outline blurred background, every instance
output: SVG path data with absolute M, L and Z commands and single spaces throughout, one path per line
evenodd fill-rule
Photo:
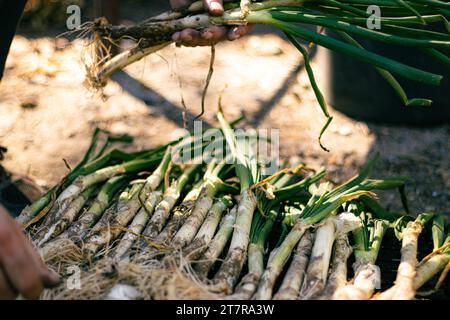
M 168 9 L 168 0 L 114 0 L 108 1 L 66 0 L 30 0 L 11 48 L 0 90 L 0 145 L 7 149 L 2 162 L 0 197 L 12 208 L 18 200 L 9 182 L 13 181 L 32 201 L 42 191 L 55 184 L 68 170 L 63 160 L 69 165 L 75 165 L 86 149 L 93 129 L 98 126 L 116 133 L 127 133 L 135 137 L 134 149 L 159 145 L 171 140 L 171 133 L 182 126 L 182 112 L 186 111 L 190 120 L 199 113 L 201 96 L 208 69 L 210 54 L 209 48 L 178 48 L 170 46 L 116 74 L 106 87 L 102 98 L 85 87 L 82 57 L 86 54 L 88 39 L 78 39 L 73 35 L 60 35 L 66 31 L 67 5 L 78 4 L 82 10 L 82 23 L 104 14 L 114 23 L 128 24 L 139 21 Z M 299 54 L 280 34 L 269 28 L 258 27 L 250 35 L 238 41 L 221 43 L 217 47 L 215 70 L 207 97 L 207 109 L 203 119 L 205 127 L 214 125 L 218 98 L 223 90 L 223 102 L 227 116 L 233 118 L 244 112 L 246 116 L 244 126 L 280 130 L 281 157 L 295 163 L 302 161 L 315 168 L 327 166 L 331 181 L 338 183 L 354 175 L 369 156 L 376 152 L 381 152 L 381 161 L 377 164 L 374 177 L 394 175 L 410 176 L 413 180 L 407 191 L 413 213 L 425 211 L 450 213 L 450 164 L 449 83 L 447 79 L 440 91 L 431 92 L 439 103 L 430 110 L 411 110 L 401 106 L 400 101 L 368 70 L 361 65 L 321 49 L 313 49 L 313 68 L 332 108 L 334 121 L 322 140 L 330 152 L 323 151 L 316 140 L 325 121 L 316 101 Z M 400 209 L 401 205 L 398 196 L 380 194 L 389 209 Z M 132 43 L 123 40 L 120 50 L 131 47 Z M 422 94 L 422 88 L 412 88 L 410 94 Z M 396 55 L 405 56 L 401 51 L 394 51 Z M 181 102 L 182 97 L 186 103 L 186 110 Z

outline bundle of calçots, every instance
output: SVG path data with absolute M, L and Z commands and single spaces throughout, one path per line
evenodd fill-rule
M 129 140 L 123 136 L 117 137 L 100 130 L 95 131 L 90 148 L 80 164 L 57 185 L 18 217 L 47 262 L 60 273 L 65 281 L 73 277 L 74 266 L 81 271 L 78 290 L 73 290 L 65 283 L 44 293 L 43 298 L 64 299 L 185 299 L 413 299 L 418 289 L 443 270 L 438 287 L 449 270 L 450 254 L 448 227 L 443 216 L 424 213 L 414 218 L 405 214 L 386 211 L 375 199 L 375 191 L 400 189 L 403 201 L 406 178 L 394 177 L 378 180 L 367 178 L 377 158 L 372 158 L 356 176 L 338 187 L 322 181 L 326 174 L 325 168 L 315 171 L 302 164 L 290 169 L 283 169 L 270 176 L 263 176 L 258 157 L 247 139 L 238 138 L 220 111 L 218 117 L 222 129 L 211 129 L 223 137 L 218 140 L 232 152 L 226 159 L 190 165 L 178 163 L 174 157 L 181 146 L 184 150 L 206 152 L 208 130 L 200 137 L 192 136 L 190 142 L 176 141 L 154 149 L 131 153 L 114 150 L 106 153 L 111 142 Z M 380 243 L 390 227 L 402 242 L 401 257 L 395 286 L 385 291 L 376 293 L 383 275 L 377 265 L 377 257 L 384 254 Z M 432 230 L 434 249 L 419 265 L 417 261 L 418 236 L 428 226 Z M 347 265 L 352 252 L 355 258 L 353 279 L 349 279 Z M 106 135 L 105 144 L 99 147 L 100 135 Z
M 325 129 L 332 120 L 324 98 L 316 82 L 309 60 L 308 50 L 306 44 L 315 44 L 367 63 L 373 66 L 394 90 L 405 106 L 430 106 L 433 102 L 425 97 L 409 97 L 395 76 L 403 77 L 429 85 L 440 85 L 443 76 L 410 66 L 365 48 L 357 40 L 366 39 L 409 48 L 413 51 L 423 51 L 432 59 L 436 59 L 445 66 L 450 66 L 450 59 L 447 54 L 450 47 L 449 21 L 450 15 L 450 3 L 439 0 L 301 0 L 272 0 L 260 1 L 239 0 L 226 2 L 223 16 L 211 16 L 204 10 L 203 1 L 197 1 L 181 12 L 169 11 L 130 26 L 112 26 L 103 17 L 94 22 L 85 24 L 79 31 L 86 33 L 92 32 L 96 40 L 102 39 L 110 41 L 115 44 L 122 39 L 133 39 L 137 46 L 113 57 L 109 56 L 108 49 L 103 54 L 105 41 L 92 41 L 94 45 L 99 44 L 88 70 L 87 82 L 95 88 L 103 87 L 111 75 L 150 54 L 158 51 L 172 43 L 172 34 L 187 28 L 201 29 L 211 25 L 233 26 L 247 24 L 260 24 L 269 25 L 284 32 L 289 40 L 299 51 L 304 58 L 306 70 L 318 101 L 327 119 Z M 306 28 L 305 24 L 317 29 Z

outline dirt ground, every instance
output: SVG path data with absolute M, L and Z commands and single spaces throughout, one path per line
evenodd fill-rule
M 0 145 L 9 148 L 2 164 L 11 172 L 30 177 L 45 189 L 54 184 L 67 172 L 63 159 L 73 166 L 82 157 L 94 128 L 98 126 L 116 133 L 127 133 L 135 137 L 134 149 L 155 146 L 169 141 L 174 131 L 182 126 L 182 113 L 181 94 L 185 99 L 191 119 L 199 112 L 201 95 L 208 69 L 210 50 L 206 48 L 177 48 L 171 46 L 117 74 L 104 90 L 105 101 L 83 87 L 84 71 L 80 58 L 85 50 L 85 43 L 80 40 L 70 43 L 64 39 L 54 40 L 53 32 L 29 33 L 22 29 L 12 45 L 5 75 L 0 87 Z M 376 166 L 373 177 L 383 177 L 394 175 L 410 176 L 414 182 L 409 185 L 407 191 L 413 213 L 424 211 L 450 212 L 450 124 L 432 128 L 393 127 L 355 121 L 332 109 L 334 121 L 322 140 L 331 152 L 323 152 L 316 139 L 325 120 L 317 104 L 298 52 L 275 33 L 257 33 L 238 41 L 223 43 L 217 46 L 215 70 L 207 99 L 207 110 L 203 118 L 205 125 L 214 125 L 218 96 L 224 88 L 223 101 L 226 114 L 232 118 L 244 112 L 246 116 L 245 126 L 280 130 L 281 156 L 293 162 L 303 161 L 314 167 L 327 166 L 330 180 L 338 183 L 354 175 L 370 156 L 377 152 L 381 152 L 381 160 Z M 400 209 L 399 197 L 391 193 L 381 195 L 381 199 L 388 208 Z M 125 7 L 123 15 L 128 17 L 134 12 L 136 21 L 142 17 L 144 11 Z M 313 66 L 322 82 L 325 77 L 320 59 L 314 59 Z M 157 13 L 150 8 L 144 15 Z

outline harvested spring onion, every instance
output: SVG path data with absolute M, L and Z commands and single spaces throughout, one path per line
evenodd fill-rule
M 26 227 L 34 222 L 34 218 L 42 218 L 38 215 L 45 215 L 50 208 L 46 209 L 48 207 L 53 205 L 53 199 L 56 199 L 64 189 L 68 187 L 79 175 L 85 175 L 97 170 L 107 161 L 115 157 L 115 152 L 111 152 L 107 155 L 103 155 L 105 149 L 113 142 L 132 142 L 132 138 L 128 136 L 116 136 L 98 128 L 96 128 L 93 133 L 90 144 L 87 151 L 80 162 L 78 164 L 68 175 L 63 178 L 59 184 L 47 192 L 34 203 L 26 207 L 16 219 L 20 223 Z M 107 136 L 105 141 L 99 151 L 97 152 L 99 139 L 101 134 L 106 134 Z
M 386 220 L 375 219 L 368 211 L 360 210 L 360 217 L 363 225 L 352 233 L 355 243 L 354 256 L 355 254 L 355 263 L 353 264 L 354 276 L 352 283 L 338 290 L 334 295 L 333 299 L 344 300 L 367 300 L 371 298 L 376 288 L 379 288 L 381 284 L 381 276 L 379 267 L 375 264 L 379 253 L 383 237 L 389 224 Z
M 34 240 L 39 247 L 43 245 L 50 240 L 59 235 L 76 219 L 84 205 L 97 188 L 95 186 L 91 186 L 84 191 L 76 198 L 71 202 L 69 207 L 63 212 L 58 220 L 49 221 L 48 225 L 51 225 L 48 229 L 45 227 L 39 232 L 35 235 Z
M 163 229 L 162 231 L 155 239 L 156 243 L 166 244 L 171 241 L 173 237 L 179 229 L 183 224 L 187 217 L 191 214 L 193 209 L 202 189 L 203 181 L 198 181 L 193 187 L 184 198 L 181 204 L 174 208 L 174 211 L 170 220 Z
M 199 277 L 203 278 L 207 278 L 209 271 L 210 273 L 211 268 L 225 248 L 230 239 L 232 235 L 236 220 L 237 212 L 237 206 L 235 206 L 223 217 L 220 225 L 219 229 L 206 250 L 198 261 L 194 263 L 194 269 Z
M 264 271 L 264 255 L 266 248 L 266 243 L 271 232 L 276 218 L 278 214 L 274 209 L 264 218 L 260 213 L 256 213 L 256 217 L 254 219 L 252 227 L 251 236 L 252 239 L 248 249 L 248 272 L 237 286 L 233 295 L 228 297 L 228 299 L 243 300 L 249 300 L 256 290 L 259 281 Z
M 229 124 L 220 109 L 218 117 L 224 136 L 232 153 L 235 164 L 235 170 L 240 183 L 240 199 L 237 207 L 236 224 L 233 233 L 229 249 L 225 259 L 221 265 L 213 280 L 217 291 L 222 292 L 228 295 L 232 293 L 241 272 L 247 256 L 247 252 L 253 215 L 257 205 L 255 196 L 250 187 L 259 180 L 260 176 L 256 157 L 252 153 L 252 148 L 247 140 L 241 141 L 237 139 Z
M 300 213 L 299 217 L 289 233 L 281 244 L 274 251 L 263 275 L 256 294 L 256 298 L 263 300 L 271 298 L 273 287 L 284 266 L 288 260 L 295 246 L 301 238 L 307 229 L 331 215 L 343 204 L 364 195 L 368 195 L 372 190 L 379 189 L 394 188 L 404 185 L 405 180 L 393 178 L 384 180 L 365 180 L 378 157 L 374 157 L 366 165 L 359 174 L 344 184 L 330 191 L 323 191 L 324 185 L 315 192 L 304 209 Z
M 146 227 L 143 232 L 143 236 L 153 239 L 161 232 L 166 222 L 170 215 L 171 210 L 175 205 L 179 198 L 183 190 L 186 185 L 195 175 L 202 167 L 202 165 L 194 165 L 188 169 L 176 180 L 166 189 L 164 193 L 163 200 L 159 203 L 155 209 L 154 213 Z
M 161 193 L 157 189 L 164 178 L 167 169 L 171 160 L 171 148 L 168 147 L 164 156 L 164 157 L 158 167 L 146 180 L 139 195 L 139 199 L 142 205 L 141 208 L 134 218 L 123 237 L 115 249 L 115 257 L 120 259 L 127 255 L 128 250 L 132 247 L 133 243 L 137 240 L 142 231 L 145 227 L 157 204 L 161 201 L 162 197 Z
M 226 187 L 224 183 L 219 177 L 221 171 L 226 167 L 224 163 L 217 164 L 216 166 L 214 160 L 208 167 L 204 177 L 204 180 L 200 194 L 189 217 L 187 217 L 185 221 L 177 233 L 172 240 L 172 246 L 182 248 L 192 241 L 202 224 L 207 214 L 213 203 L 215 195 Z
M 416 275 L 417 261 L 418 238 L 423 229 L 423 226 L 434 216 L 431 214 L 422 213 L 413 221 L 408 221 L 409 217 L 404 217 L 399 219 L 395 227 L 398 235 L 402 240 L 401 259 L 398 269 L 395 284 L 392 291 L 388 290 L 387 293 L 381 293 L 378 297 L 379 299 L 408 300 L 413 299 L 415 296 L 414 280 Z
M 299 242 L 293 255 L 293 258 L 288 270 L 278 291 L 273 297 L 274 300 L 298 300 L 299 292 L 303 283 L 303 282 L 310 256 L 314 240 L 314 233 L 307 230 Z
M 325 288 L 326 284 L 333 246 L 336 238 L 343 238 L 348 233 L 358 228 L 361 223 L 358 217 L 357 217 L 351 213 L 342 213 L 337 216 L 332 216 L 324 220 L 322 224 L 317 227 L 315 234 L 315 240 L 305 277 L 300 293 L 300 299 L 309 299 L 318 298 Z M 336 245 L 345 247 L 347 245 L 340 242 Z M 343 258 L 346 254 L 338 257 Z
M 423 285 L 429 281 L 447 266 L 450 262 L 450 234 L 447 234 L 447 237 L 440 243 L 435 243 L 435 246 L 433 252 L 422 260 L 415 271 L 415 276 L 413 280 L 413 287 L 414 291 L 420 289 Z M 389 289 L 375 296 L 374 299 L 390 300 L 394 298 L 394 294 L 396 293 L 396 287 L 394 286 Z
M 117 176 L 109 179 L 101 189 L 96 199 L 89 209 L 85 212 L 58 238 L 67 238 L 76 241 L 83 239 L 108 207 L 116 194 L 123 186 L 129 178 L 123 175 L 121 176 Z
M 222 196 L 219 200 L 215 202 L 211 209 L 210 209 L 206 218 L 204 222 L 193 239 L 183 250 L 184 254 L 188 257 L 189 260 L 197 260 L 205 252 L 213 238 L 217 228 L 221 220 L 223 212 L 233 204 L 232 200 L 230 196 Z
M 141 206 L 139 198 L 139 194 L 145 182 L 143 181 L 137 181 L 132 185 L 130 193 L 132 194 L 131 198 L 127 201 L 120 204 L 117 208 L 117 212 L 108 220 L 96 227 L 97 230 L 89 235 L 87 237 L 84 241 L 83 249 L 88 257 L 92 257 L 102 248 L 109 243 L 112 243 L 124 230 L 128 224 L 134 217 Z
M 323 293 L 320 295 L 320 299 L 327 300 L 332 299 L 336 291 L 343 287 L 347 284 L 347 261 L 353 251 L 351 246 L 350 246 L 347 234 L 341 233 L 337 237 L 334 244 L 333 251 L 333 255 L 331 263 L 330 273 L 327 280 L 326 286 Z

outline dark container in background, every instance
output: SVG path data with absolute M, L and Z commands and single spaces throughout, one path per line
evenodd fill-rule
M 390 86 L 372 66 L 323 48 L 319 48 L 318 57 L 321 66 L 326 69 L 321 81 L 327 101 L 337 110 L 355 119 L 393 124 L 426 125 L 435 125 L 450 123 L 450 69 L 418 49 L 388 45 L 372 41 L 357 39 L 366 49 L 412 66 L 445 76 L 439 87 L 412 81 L 393 74 L 405 90 L 409 98 L 428 98 L 434 101 L 431 107 L 406 107 L 395 92 Z

